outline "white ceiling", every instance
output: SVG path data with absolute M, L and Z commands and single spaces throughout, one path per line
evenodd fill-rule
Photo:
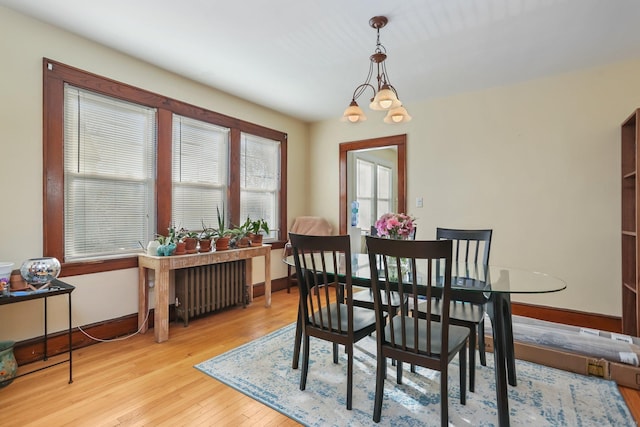
M 368 24 L 370 17 L 386 15 L 390 23 L 380 31 L 380 42 L 386 47 L 389 78 L 410 113 L 412 104 L 431 98 L 518 82 L 562 72 L 640 57 L 640 0 L 632 0 L 243 0 L 0 0 L 0 4 L 192 79 L 306 121 L 338 118 L 349 103 L 354 90 L 367 76 L 370 56 L 375 50 L 376 32 Z M 361 97 L 359 104 L 364 107 L 369 102 Z

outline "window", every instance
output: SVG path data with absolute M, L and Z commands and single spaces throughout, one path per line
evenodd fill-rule
M 154 192 L 156 137 L 156 109 L 136 105 L 86 91 L 65 84 L 64 99 L 64 192 L 65 196 L 64 213 L 65 224 L 64 247 L 64 259 L 69 261 L 125 255 L 140 252 L 139 242 L 146 242 L 155 230 Z
M 377 184 L 376 193 L 377 211 L 374 216 L 375 220 L 384 214 L 392 211 L 392 194 L 393 184 L 392 186 L 393 173 L 391 168 L 383 165 L 376 165 Z
M 278 234 L 277 222 L 278 214 L 278 196 L 280 185 L 280 142 L 243 133 L 241 137 L 240 198 L 240 218 L 264 219 L 270 226 L 270 235 L 264 238 L 275 238 Z
M 381 215 L 392 211 L 393 183 L 393 170 L 390 166 L 379 163 L 381 160 L 371 159 L 366 159 L 362 157 L 356 157 L 356 172 L 355 176 L 356 190 L 356 199 L 358 203 L 358 211 L 357 226 L 364 232 L 368 232 L 370 228 Z
M 270 237 L 274 248 L 282 247 L 286 222 L 286 165 L 287 135 L 283 133 L 85 72 L 45 58 L 43 62 L 44 82 L 44 130 L 43 134 L 44 184 L 43 254 L 61 259 L 64 276 L 136 267 L 138 254 L 155 233 L 165 233 L 171 223 L 193 229 L 200 229 L 203 221 L 211 225 L 217 225 L 216 206 L 224 206 L 229 222 L 239 224 L 248 216 L 265 218 L 273 231 Z
M 228 184 L 228 169 L 229 129 L 220 127 L 201 121 L 174 115 L 173 122 L 173 147 L 172 154 L 173 198 L 172 221 L 176 227 L 183 227 L 190 230 L 202 230 L 204 226 L 211 227 L 217 226 L 217 217 L 216 208 L 225 209 Z

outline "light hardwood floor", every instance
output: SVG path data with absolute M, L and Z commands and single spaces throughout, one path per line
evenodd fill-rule
M 271 308 L 265 309 L 263 297 L 259 297 L 246 309 L 236 308 L 192 321 L 186 329 L 179 322 L 170 325 L 170 341 L 160 344 L 153 342 L 153 331 L 124 340 L 93 345 L 74 352 L 74 383 L 68 384 L 68 365 L 62 365 L 17 379 L 10 385 L 0 390 L 0 425 L 5 426 L 263 426 L 294 426 L 298 424 L 277 412 L 197 371 L 193 365 L 222 353 L 293 322 L 297 311 L 297 293 L 293 288 L 291 294 L 281 291 L 274 293 Z M 624 388 L 623 392 L 637 420 L 640 413 L 640 392 Z

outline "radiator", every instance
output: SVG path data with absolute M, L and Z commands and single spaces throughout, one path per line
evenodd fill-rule
M 240 304 L 246 305 L 248 297 L 246 290 L 246 260 L 235 261 L 199 266 L 176 270 L 175 277 L 176 317 L 184 321 L 184 326 L 188 325 L 189 319 L 201 315 L 211 313 L 232 306 Z

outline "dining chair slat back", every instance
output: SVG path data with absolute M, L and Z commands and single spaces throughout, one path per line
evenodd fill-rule
M 484 326 L 485 310 L 485 305 L 489 299 L 481 292 L 471 292 L 459 289 L 453 289 L 451 294 L 450 313 L 450 323 L 469 328 L 470 333 L 469 342 L 469 391 L 475 391 L 475 351 L 477 345 L 481 364 L 486 367 L 485 330 Z M 452 242 L 453 261 L 456 266 L 460 263 L 467 265 L 488 265 L 491 247 L 492 229 L 454 229 L 437 227 L 436 232 L 436 240 L 447 240 Z M 436 292 L 433 312 L 428 316 L 433 320 L 438 320 L 442 308 L 445 304 L 441 297 Z M 464 272 L 456 269 L 453 275 L 456 279 L 459 286 L 464 284 L 467 279 Z M 421 317 L 426 317 L 423 307 L 424 303 L 418 306 L 417 315 Z
M 300 390 L 305 390 L 309 364 L 310 337 L 315 337 L 333 343 L 333 361 L 338 364 L 338 345 L 344 345 L 347 356 L 347 393 L 346 406 L 348 410 L 352 408 L 353 360 L 354 343 L 375 331 L 375 314 L 370 310 L 353 306 L 350 242 L 349 235 L 325 236 L 315 236 L 290 233 L 291 244 L 295 262 L 299 295 L 299 306 L 298 325 L 302 340 L 302 362 L 300 382 Z M 297 336 L 294 348 L 299 345 Z
M 460 402 L 466 404 L 466 364 L 468 328 L 449 324 L 449 302 L 451 298 L 452 242 L 446 240 L 436 241 L 395 240 L 367 236 L 366 241 L 369 259 L 371 283 L 374 299 L 374 309 L 376 317 L 377 355 L 376 386 L 373 421 L 380 422 L 388 357 L 397 361 L 399 374 L 402 362 L 440 371 L 441 425 L 448 426 L 448 365 L 455 356 L 459 355 Z M 421 301 L 426 301 L 425 309 L 428 315 L 432 309 L 432 294 L 436 289 L 440 291 L 444 304 L 439 321 L 411 316 L 407 305 L 401 305 L 397 314 L 387 317 L 390 294 L 396 292 L 415 306 Z M 402 376 L 398 375 L 397 380 L 400 384 Z

